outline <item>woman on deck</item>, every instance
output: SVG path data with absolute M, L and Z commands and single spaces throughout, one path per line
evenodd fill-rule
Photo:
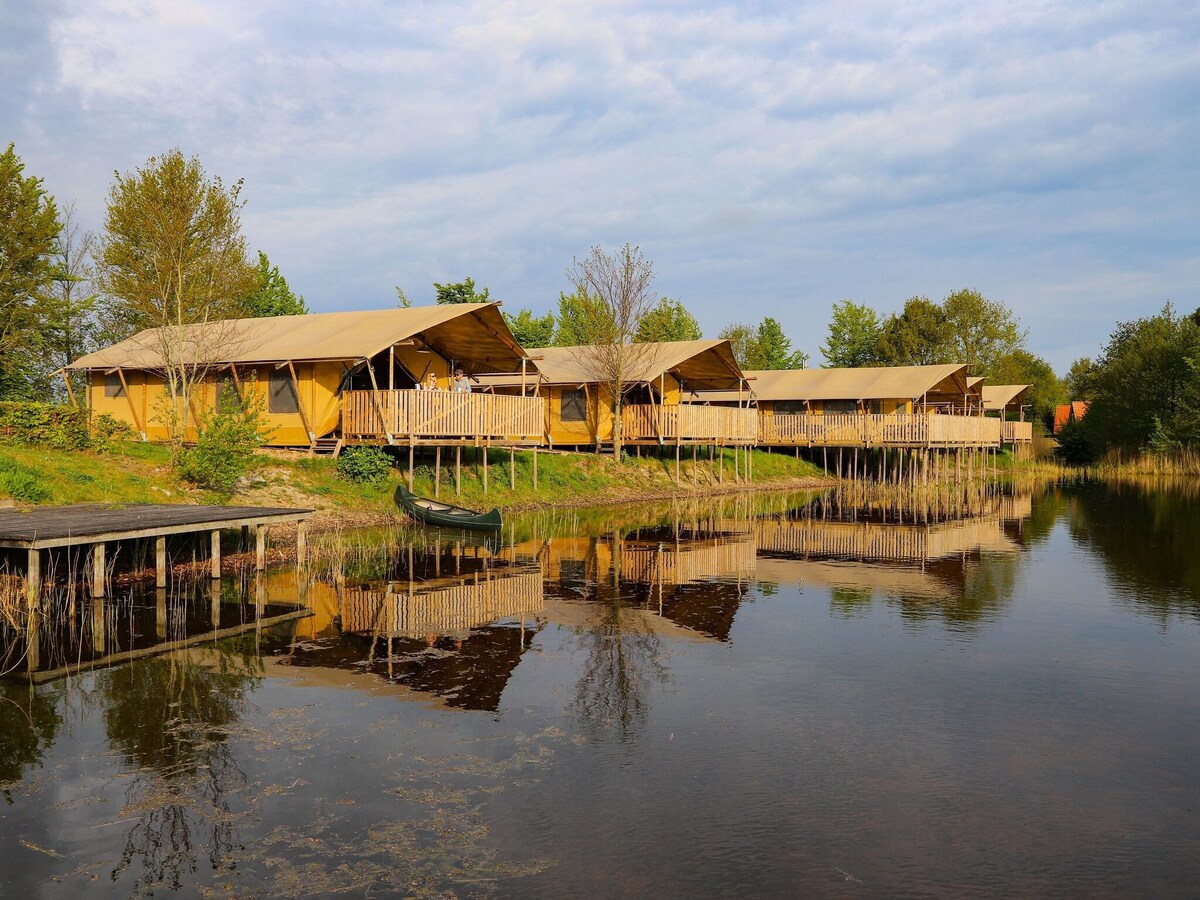
M 439 384 L 436 374 L 431 370 L 426 376 L 423 382 L 417 384 L 417 390 L 436 391 L 440 390 Z

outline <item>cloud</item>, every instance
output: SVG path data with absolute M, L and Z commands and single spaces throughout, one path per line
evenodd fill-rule
M 334 6 L 182 0 L 66 0 L 20 19 L 0 40 L 0 62 L 20 79 L 0 113 L 28 166 L 98 223 L 110 176 L 174 145 L 199 155 L 211 173 L 246 179 L 246 230 L 318 309 L 388 304 L 397 281 L 418 298 L 431 296 L 430 282 L 472 276 L 512 304 L 548 308 L 564 285 L 563 269 L 592 244 L 639 243 L 655 262 L 662 292 L 683 298 L 712 334 L 730 319 L 774 315 L 810 353 L 821 342 L 830 304 L 845 295 L 891 309 L 916 292 L 938 297 L 967 283 L 1011 304 L 1032 328 L 1032 346 L 1063 368 L 1078 344 L 1102 342 L 1113 321 L 1155 309 L 1167 295 L 1195 306 L 1196 217 L 1200 17 L 1192 4 L 867 2 L 861 4 L 427 3 L 346 2 Z M 1064 337 L 1061 311 L 1086 303 L 1105 314 Z

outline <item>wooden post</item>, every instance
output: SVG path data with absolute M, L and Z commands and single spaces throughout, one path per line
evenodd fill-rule
M 515 491 L 515 448 L 510 446 L 510 489 Z
M 266 565 L 266 527 L 263 523 L 255 526 L 256 547 L 255 556 L 255 565 L 256 571 L 260 572 L 265 571 Z
M 221 533 L 219 529 L 215 529 L 211 531 L 210 577 L 214 579 L 219 579 L 221 575 Z
M 304 520 L 297 523 L 296 548 L 296 564 L 298 569 L 303 569 L 306 563 L 307 541 L 307 524 Z
M 156 588 L 156 636 L 160 639 L 165 639 L 167 635 L 167 597 L 165 588 Z
M 410 494 L 414 488 L 414 454 L 415 450 L 413 442 L 410 434 L 408 458 L 408 466 L 407 483 Z
M 155 539 L 156 565 L 156 588 L 165 588 L 167 585 L 167 569 L 166 536 L 160 536 Z
M 439 498 L 440 494 L 441 448 L 440 443 L 435 449 L 435 484 L 434 488 L 435 498 Z
M 677 438 L 675 449 L 675 477 L 676 485 L 680 486 L 680 445 Z
M 482 476 L 483 490 L 486 495 L 488 492 L 488 466 L 489 462 L 488 457 L 488 450 L 486 443 L 481 447 L 482 457 Z
M 105 557 L 106 551 L 105 544 L 101 542 L 93 545 L 92 559 L 93 563 L 93 580 L 91 589 L 93 598 L 102 598 L 106 596 L 106 564 Z
M 209 592 L 210 594 L 210 620 L 214 629 L 220 628 L 221 596 L 221 586 L 219 580 L 210 580 Z
M 538 448 L 535 444 L 532 449 L 533 456 L 532 459 L 532 473 L 533 487 L 536 492 L 538 485 Z
M 29 549 L 26 585 L 27 591 L 27 609 L 32 613 L 40 603 L 42 587 L 41 580 L 41 551 L 37 549 Z
M 455 476 L 455 492 L 456 496 L 460 494 L 461 486 L 461 445 L 456 445 Z
M 91 610 L 91 632 L 92 650 L 95 655 L 103 655 L 106 644 L 106 629 L 105 606 L 102 598 L 92 599 Z

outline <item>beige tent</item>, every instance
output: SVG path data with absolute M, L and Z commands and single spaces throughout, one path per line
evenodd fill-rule
M 320 437 L 338 432 L 342 392 L 348 389 L 375 391 L 407 389 L 433 373 L 441 388 L 449 388 L 451 367 L 458 364 L 467 372 L 520 372 L 529 361 L 509 330 L 495 303 L 441 305 L 409 308 L 215 321 L 200 325 L 150 329 L 78 359 L 67 368 L 91 372 L 87 401 L 93 410 L 124 420 L 149 439 L 166 439 L 168 430 L 160 421 L 164 390 L 164 358 L 168 356 L 204 370 L 204 383 L 186 417 L 194 437 L 194 419 L 214 404 L 222 384 L 229 384 L 239 392 L 254 389 L 267 399 L 269 443 L 279 446 L 312 446 Z
M 983 403 L 985 411 L 996 412 L 1019 411 L 1031 385 L 984 385 L 983 390 Z

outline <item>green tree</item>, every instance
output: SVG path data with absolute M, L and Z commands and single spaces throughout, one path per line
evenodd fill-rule
M 257 289 L 244 300 L 245 314 L 251 317 L 266 317 L 296 315 L 303 315 L 309 312 L 302 296 L 295 295 L 277 267 L 271 264 L 266 254 L 259 250 L 257 272 Z
M 701 329 L 696 319 L 684 306 L 681 300 L 662 297 L 656 306 L 649 310 L 643 318 L 634 337 L 635 342 L 643 343 L 699 340 L 702 336 Z
M 951 358 L 946 361 L 966 364 L 971 375 L 985 375 L 1000 358 L 1023 348 L 1026 334 L 1022 330 L 1015 314 L 1002 302 L 990 300 L 976 290 L 962 289 L 949 294 L 943 301 L 941 306 L 948 326 L 949 352 Z
M 394 286 L 397 297 L 397 306 L 400 308 L 411 308 L 414 304 L 400 285 Z
M 176 148 L 159 157 L 151 157 L 143 167 L 126 174 L 117 173 L 108 198 L 104 231 L 98 244 L 96 283 L 107 299 L 109 321 L 138 329 L 155 329 L 147 335 L 147 349 L 156 354 L 167 391 L 164 404 L 158 415 L 179 448 L 194 392 L 217 363 L 237 349 L 238 335 L 224 321 L 242 314 L 242 302 L 258 285 L 258 271 L 248 260 L 240 225 L 241 181 L 227 189 L 219 178 L 209 179 L 197 158 L 186 159 Z M 207 325 L 201 332 L 190 328 L 198 323 Z
M 555 316 L 551 311 L 540 317 L 535 317 L 530 309 L 520 309 L 515 317 L 503 312 L 504 318 L 517 341 L 523 348 L 538 348 L 550 346 L 553 342 L 555 330 Z
M 1173 452 L 1186 448 L 1200 448 L 1200 326 L 1189 316 L 1178 316 L 1169 302 L 1159 314 L 1118 325 L 1095 365 L 1090 378 L 1093 399 L 1083 420 L 1084 430 L 1096 450 L 1115 448 L 1130 450 L 1154 449 L 1160 452 Z
M 556 316 L 556 329 L 553 344 L 557 346 L 577 346 L 588 345 L 594 342 L 601 312 L 596 301 L 577 292 L 570 294 L 560 293 L 558 312 Z
M 808 358 L 802 351 L 792 351 L 790 339 L 786 336 L 778 322 L 770 316 L 764 318 L 757 329 L 752 346 L 754 369 L 773 370 L 805 368 Z
M 756 358 L 756 331 L 753 326 L 743 323 L 730 323 L 719 332 L 718 339 L 729 340 L 734 358 L 743 370 L 751 370 L 755 368 L 751 363 L 753 358 Z
M 847 300 L 834 304 L 826 342 L 821 348 L 827 367 L 860 367 L 878 364 L 879 344 L 882 328 L 878 315 L 873 308 Z
M 1091 357 L 1082 357 L 1073 362 L 1065 378 L 1064 386 L 1067 400 L 1090 400 L 1092 395 L 1092 379 L 1095 367 Z
M 1047 361 L 1023 349 L 1013 351 L 997 360 L 986 374 L 986 383 L 997 384 L 1029 384 L 1030 388 L 1026 396 L 1032 414 L 1037 420 L 1052 425 L 1055 407 L 1066 400 L 1063 382 L 1056 375 Z
M 941 306 L 924 297 L 917 296 L 906 300 L 901 314 L 889 316 L 883 324 L 878 346 L 878 359 L 881 364 L 892 366 L 931 365 L 953 362 L 948 318 Z
M 437 304 L 484 303 L 489 302 L 490 293 L 488 288 L 483 288 L 482 293 L 477 293 L 473 278 L 467 277 L 462 283 L 446 284 L 434 283 Z
M 56 245 L 54 282 L 44 302 L 43 323 L 39 336 L 39 354 L 43 378 L 48 372 L 60 369 L 96 347 L 96 313 L 97 295 L 91 288 L 91 252 L 95 239 L 93 232 L 82 230 L 75 217 L 74 203 L 69 203 L 63 208 L 61 233 Z M 58 401 L 64 400 L 65 388 L 55 380 L 44 386 L 40 394 Z M 71 373 L 69 377 L 77 400 L 81 399 L 86 380 L 84 373 Z
M 61 227 L 54 198 L 46 192 L 41 179 L 24 175 L 24 165 L 11 143 L 0 157 L 0 397 L 28 396 L 30 376 L 37 366 L 29 351 L 40 344 L 40 333 L 46 304 L 56 277 L 56 254 Z

